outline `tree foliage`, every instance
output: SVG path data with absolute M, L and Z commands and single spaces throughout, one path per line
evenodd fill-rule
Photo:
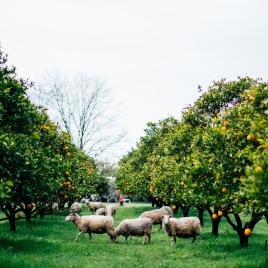
M 121 159 L 117 180 L 118 187 L 124 192 L 131 192 L 151 196 L 163 204 L 169 204 L 183 209 L 191 207 L 196 207 L 202 210 L 207 209 L 212 218 L 213 230 L 217 236 L 217 229 L 221 216 L 225 216 L 233 228 L 239 235 L 241 246 L 246 246 L 248 242 L 247 237 L 244 233 L 245 229 L 249 228 L 253 229 L 255 225 L 267 212 L 268 205 L 267 198 L 267 165 L 268 147 L 267 132 L 268 96 L 267 83 L 246 77 L 237 80 L 228 82 L 224 80 L 215 83 L 205 92 L 199 98 L 195 103 L 186 108 L 180 121 L 173 120 L 173 124 L 166 124 L 166 120 L 158 123 L 157 131 L 152 131 L 150 125 L 145 134 L 135 149 Z M 239 215 L 243 211 L 251 214 L 251 219 L 243 225 Z M 145 140 L 155 141 L 155 143 L 143 144 Z M 234 214 L 235 222 L 231 220 L 230 214 Z

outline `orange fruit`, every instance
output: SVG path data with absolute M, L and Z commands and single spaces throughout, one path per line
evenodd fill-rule
M 68 152 L 66 155 L 66 158 L 70 158 L 71 156 L 72 155 Z
M 263 170 L 262 166 L 258 165 L 259 166 L 256 166 L 255 171 L 257 174 L 258 172 L 258 174 L 263 172 Z
M 69 146 L 65 146 L 64 149 L 68 151 L 70 148 Z
M 220 129 L 223 131 L 227 131 L 228 130 L 226 126 L 225 126 Z
M 225 128 L 226 127 L 227 127 L 229 123 L 228 120 L 224 120 L 223 124 Z
M 66 176 L 70 176 L 70 172 L 66 171 L 65 174 Z
M 218 213 L 217 213 L 219 217 L 222 217 L 223 216 L 223 212 L 220 210 L 218 210 Z
M 253 134 L 249 134 L 248 136 L 247 134 L 247 140 L 250 141 L 254 141 L 254 139 L 255 139 Z
M 212 219 L 214 219 L 214 220 L 218 218 L 218 215 L 214 213 L 213 215 L 212 213 Z
M 246 236 L 250 236 L 252 234 L 252 230 L 250 228 L 246 228 L 244 231 L 244 235 Z
M 221 192 L 223 193 L 225 193 L 229 190 L 225 187 L 222 187 Z
M 184 186 L 184 182 L 182 180 L 180 183 L 180 186 Z
M 177 208 L 176 205 L 172 205 L 172 209 L 175 210 Z

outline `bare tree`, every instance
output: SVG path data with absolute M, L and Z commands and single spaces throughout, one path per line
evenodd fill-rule
M 116 124 L 118 113 L 118 104 L 114 103 L 109 90 L 104 82 L 97 78 L 93 78 L 83 74 L 78 74 L 70 78 L 61 72 L 53 72 L 46 75 L 41 83 L 37 84 L 35 91 L 32 94 L 33 99 L 40 105 L 48 108 L 48 111 L 52 118 L 60 124 L 67 132 L 71 134 L 75 142 L 80 149 L 85 151 L 95 158 L 110 149 L 121 141 L 125 135 L 124 131 L 118 131 Z

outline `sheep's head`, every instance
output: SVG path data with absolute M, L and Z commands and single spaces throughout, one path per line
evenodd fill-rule
M 65 219 L 65 221 L 69 221 L 74 222 L 75 219 L 75 215 L 77 215 L 73 212 L 69 214 Z
M 119 235 L 117 231 L 116 230 L 115 228 L 112 239 L 113 242 L 118 242 L 116 240 Z
M 163 215 L 162 218 L 162 224 L 168 226 L 170 224 L 170 220 L 171 216 L 169 215 Z

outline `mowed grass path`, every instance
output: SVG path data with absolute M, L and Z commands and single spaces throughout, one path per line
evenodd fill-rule
M 154 227 L 151 244 L 142 245 L 143 238 L 134 237 L 126 244 L 123 237 L 119 237 L 119 243 L 109 243 L 109 237 L 105 234 L 101 235 L 93 234 L 93 238 L 90 242 L 88 235 L 83 235 L 77 243 L 73 242 L 77 232 L 74 225 L 69 222 L 64 222 L 64 216 L 46 216 L 44 220 L 38 219 L 33 219 L 33 231 L 30 231 L 26 226 L 23 220 L 18 221 L 16 234 L 11 234 L 8 230 L 8 224 L 5 222 L 0 222 L 0 267 L 58 267 L 154 267 L 200 267 L 204 268 L 209 267 L 268 267 L 268 250 L 264 246 L 266 240 L 268 240 L 268 224 L 264 221 L 260 222 L 254 230 L 254 234 L 250 238 L 249 243 L 249 247 L 245 249 L 240 249 L 237 235 L 223 219 L 220 225 L 220 234 L 218 238 L 213 238 L 210 233 L 211 227 L 210 221 L 207 214 L 206 217 L 202 238 L 192 244 L 190 239 L 177 239 L 177 243 L 174 247 L 170 245 L 170 239 L 164 234 L 163 230 L 157 233 L 158 227 Z M 142 206 L 124 207 L 118 208 L 115 221 L 116 227 L 122 219 L 138 217 L 143 211 L 151 209 L 149 205 L 140 205 Z M 85 207 L 82 214 L 85 215 L 89 213 Z M 195 215 L 195 211 L 192 211 L 191 215 Z

